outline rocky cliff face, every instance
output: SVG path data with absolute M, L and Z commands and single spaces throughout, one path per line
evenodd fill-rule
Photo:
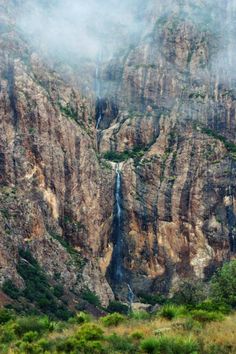
M 189 5 L 182 8 L 177 2 L 169 12 L 163 14 L 161 7 L 148 9 L 146 16 L 148 24 L 134 48 L 125 48 L 110 61 L 102 64 L 101 72 L 102 118 L 97 130 L 98 108 L 95 95 L 92 90 L 96 64 L 91 64 L 82 71 L 90 90 L 85 97 L 84 80 L 73 77 L 79 71 L 46 63 L 27 43 L 14 26 L 14 14 L 9 18 L 9 7 L 2 1 L 2 14 L 0 18 L 0 155 L 0 281 L 2 285 L 10 278 L 17 287 L 24 288 L 24 282 L 17 269 L 21 258 L 19 249 L 28 249 L 52 280 L 59 272 L 60 282 L 76 302 L 82 290 L 88 288 L 97 293 L 105 306 L 115 294 L 125 296 L 128 282 L 136 294 L 140 292 L 168 292 L 177 286 L 180 279 L 192 277 L 203 278 L 210 276 L 217 265 L 233 256 L 236 251 L 236 196 L 235 83 L 230 72 L 219 70 L 221 62 L 221 39 L 211 25 L 203 26 L 206 9 L 200 2 L 196 9 Z M 117 204 L 116 175 L 118 161 L 121 180 L 119 192 L 121 217 L 117 234 Z M 120 283 L 116 283 L 117 256 L 121 265 L 122 275 Z M 226 57 L 224 68 L 231 59 Z
M 184 9 L 177 5 L 168 15 L 153 15 L 155 20 L 152 28 L 124 58 L 118 58 L 117 66 L 114 61 L 104 70 L 107 92 L 114 90 L 112 94 L 120 108 L 119 114 L 107 129 L 102 130 L 99 141 L 100 152 L 115 151 L 120 154 L 113 154 L 113 159 L 125 157 L 126 150 L 130 151 L 130 157 L 122 167 L 124 218 L 124 266 L 127 273 L 127 281 L 131 281 L 136 292 L 142 292 L 144 287 L 150 291 L 168 291 L 177 285 L 180 279 L 190 276 L 204 278 L 209 276 L 218 264 L 235 254 L 235 190 L 234 186 L 235 170 L 235 89 L 227 44 L 224 47 L 224 64 L 221 55 L 223 40 L 217 10 L 213 22 L 204 26 L 204 17 L 209 9 L 207 5 L 200 5 L 196 8 L 185 6 Z

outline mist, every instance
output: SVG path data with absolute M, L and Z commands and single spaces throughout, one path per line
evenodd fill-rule
M 81 58 L 81 57 L 92 58 L 97 57 L 102 50 L 110 56 L 122 45 L 131 43 L 139 34 L 143 25 L 143 20 L 140 14 L 145 6 L 141 0 L 59 0 L 49 2 L 39 1 L 26 1 L 17 22 L 18 26 L 34 47 L 42 49 L 55 56 L 59 56 Z
M 216 1 L 210 0 L 195 1 L 191 0 L 110 0 L 53 0 L 49 2 L 44 0 L 24 0 L 17 21 L 18 27 L 34 48 L 47 55 L 51 55 L 65 62 L 71 61 L 76 62 L 82 58 L 94 60 L 99 58 L 103 61 L 109 61 L 116 52 L 123 48 L 127 49 L 131 44 L 135 44 L 147 33 L 152 31 L 158 18 L 164 15 L 170 15 L 174 13 L 182 13 L 183 20 L 191 20 L 202 31 L 208 31 L 217 37 L 219 46 L 218 51 L 211 60 L 217 71 L 232 70 L 232 75 L 236 76 L 236 0 L 220 0 Z

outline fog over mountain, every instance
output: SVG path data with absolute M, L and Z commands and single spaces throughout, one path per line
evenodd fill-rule
M 60 0 L 48 3 L 40 1 L 26 1 L 21 9 L 21 14 L 18 19 L 18 24 L 21 29 L 31 39 L 34 46 L 39 45 L 46 48 L 55 55 L 65 53 L 79 57 L 92 57 L 97 56 L 102 47 L 108 47 L 115 50 L 119 45 L 118 41 L 123 35 L 125 42 L 131 42 L 136 34 L 139 33 L 143 23 L 142 14 L 142 9 L 146 7 L 141 0 L 89 0 L 85 2 L 81 0 Z
M 195 2 L 191 1 L 167 1 L 159 0 L 155 1 L 127 0 L 89 0 L 85 2 L 81 0 L 58 0 L 47 2 L 39 1 L 23 1 L 20 6 L 21 10 L 17 20 L 20 28 L 35 48 L 40 48 L 56 57 L 63 57 L 66 61 L 69 57 L 75 61 L 80 57 L 97 58 L 103 49 L 103 59 L 107 60 L 119 49 L 130 44 L 136 43 L 136 40 L 153 29 L 153 18 L 161 17 L 173 14 L 182 13 L 182 19 L 190 20 L 198 26 L 200 30 L 208 31 L 218 36 L 222 50 L 215 54 L 213 61 L 217 66 L 219 70 L 229 69 L 229 64 L 233 73 L 236 62 L 235 36 L 236 32 L 236 0 L 219 1 L 215 2 L 211 0 Z

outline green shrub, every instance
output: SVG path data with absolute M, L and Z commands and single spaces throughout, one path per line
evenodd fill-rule
M 63 305 L 59 304 L 58 299 L 63 294 L 61 285 L 53 287 L 52 288 L 50 284 L 48 279 L 45 273 L 38 263 L 31 254 L 29 250 L 20 249 L 19 251 L 20 259 L 17 265 L 17 270 L 18 272 L 24 280 L 25 284 L 25 287 L 21 294 L 23 296 L 28 300 L 33 303 L 40 313 L 45 313 L 55 318 L 55 317 L 62 320 L 68 320 L 73 314 Z
M 15 324 L 13 323 L 7 323 L 6 325 L 2 326 L 1 325 L 0 332 L 0 342 L 3 343 L 10 343 L 14 341 L 17 337 L 16 338 L 15 328 Z
M 110 301 L 108 308 L 107 306 L 107 311 L 113 313 L 113 312 L 120 313 L 126 315 L 127 315 L 129 311 L 129 307 L 126 305 L 120 302 L 116 301 L 112 301 L 111 303 Z
M 131 335 L 131 339 L 132 338 L 136 340 L 140 340 L 144 338 L 144 334 L 140 332 L 136 331 L 137 332 L 133 332 Z
M 141 342 L 141 348 L 145 353 L 166 354 L 194 354 L 198 353 L 199 347 L 198 342 L 193 339 L 189 338 L 185 339 L 181 337 L 170 337 L 164 336 L 157 339 L 155 338 L 149 338 Z
M 151 337 L 146 339 L 141 342 L 141 349 L 146 353 L 153 354 L 158 353 L 159 345 L 159 340 L 157 338 Z
M 134 150 L 126 150 L 122 152 L 110 151 L 106 152 L 103 157 L 104 157 L 104 159 L 118 163 L 129 159 L 131 158 L 136 160 L 142 158 L 146 150 L 147 152 L 148 148 L 149 147 L 141 147 L 137 146 L 132 149 Z
M 15 300 L 17 300 L 18 299 L 20 295 L 20 291 L 11 280 L 6 280 L 3 284 L 2 288 L 3 292 L 11 298 Z
M 44 338 L 40 339 L 37 343 L 37 345 L 41 348 L 43 352 L 51 352 L 50 350 L 52 346 L 52 343 L 48 340 Z
M 108 341 L 110 345 L 115 352 L 124 353 L 135 353 L 137 352 L 137 348 L 135 346 L 129 338 L 123 336 L 119 336 L 115 334 L 113 334 L 107 338 Z
M 78 112 L 69 104 L 71 103 L 67 103 L 66 106 L 64 106 L 60 103 L 58 103 L 59 108 L 62 114 L 76 121 L 77 121 L 78 117 Z
M 228 345 L 215 344 L 212 344 L 208 345 L 204 352 L 204 353 L 209 354 L 228 354 L 232 353 L 232 347 Z
M 57 351 L 60 353 L 73 353 L 77 350 L 80 349 L 81 345 L 81 341 L 78 339 L 74 337 L 70 337 L 68 338 L 59 340 L 56 344 Z
M 85 323 L 78 331 L 76 335 L 76 337 L 80 339 L 84 339 L 88 341 L 95 341 L 103 339 L 103 330 L 98 326 L 94 324 L 90 323 Z
M 59 284 L 55 286 L 53 290 L 54 295 L 58 298 L 61 298 L 64 294 L 64 289 L 62 285 Z
M 236 308 L 236 260 L 232 260 L 231 262 L 225 263 L 223 267 L 213 276 L 211 283 L 211 295 L 213 299 L 217 302 L 224 303 L 235 308 Z
M 22 339 L 24 342 L 28 342 L 31 343 L 37 340 L 39 336 L 39 333 L 34 331 L 30 331 L 24 334 Z
M 197 309 L 204 310 L 210 312 L 219 312 L 223 314 L 229 314 L 231 310 L 231 307 L 228 305 L 224 303 L 220 303 L 219 301 L 216 301 L 212 299 L 208 299 L 203 302 L 197 305 L 196 308 Z
M 43 353 L 41 349 L 38 345 L 37 343 L 31 343 L 22 341 L 18 343 L 19 351 L 18 349 L 17 353 L 26 354 L 39 354 Z
M 4 324 L 8 322 L 15 317 L 15 315 L 13 311 L 6 309 L 2 308 L 1 310 L 0 308 L 0 324 Z
M 231 153 L 236 153 L 236 145 L 233 143 L 227 140 L 226 137 L 223 136 L 217 133 L 217 132 L 205 127 L 203 129 L 202 127 L 202 132 L 208 135 L 209 136 L 219 140 L 224 144 L 226 149 Z
M 131 314 L 131 318 L 132 318 L 136 320 L 146 320 L 150 319 L 150 314 L 143 310 L 139 310 L 141 311 L 133 311 Z
M 79 324 L 87 323 L 91 321 L 91 316 L 88 314 L 83 312 L 79 312 L 79 314 L 78 312 L 74 318 L 73 317 L 73 322 Z
M 100 307 L 101 305 L 99 297 L 94 293 L 93 292 L 89 290 L 85 290 L 82 294 L 82 298 L 91 304 L 95 306 Z
M 203 310 L 195 310 L 191 311 L 191 317 L 195 320 L 200 322 L 203 323 L 215 321 L 221 321 L 225 318 L 224 317 L 221 313 L 217 312 L 210 312 Z
M 125 316 L 118 313 L 114 313 L 106 316 L 101 319 L 102 322 L 105 327 L 115 326 L 119 326 L 118 325 L 126 320 L 126 318 Z
M 181 316 L 186 314 L 186 308 L 183 306 L 177 306 L 172 304 L 168 304 L 168 305 L 163 306 L 159 312 L 158 315 L 169 320 L 171 320 L 177 317 L 181 317 Z
M 33 331 L 41 334 L 50 330 L 50 322 L 48 318 L 46 317 L 38 317 L 32 316 L 30 317 L 24 317 L 18 318 L 15 322 L 15 331 L 18 336 L 23 336 L 25 333 Z
M 173 295 L 172 301 L 173 301 L 177 304 L 184 305 L 188 305 L 195 306 L 206 299 L 208 295 L 208 289 L 206 284 L 201 281 L 191 280 L 187 281 L 185 281 L 180 284 L 178 292 Z
M 104 354 L 105 352 L 105 350 L 101 342 L 99 341 L 90 341 L 88 342 L 84 340 L 81 340 L 80 342 L 80 346 L 77 348 L 79 349 L 78 353 L 89 354 L 89 353 L 94 354 Z
M 194 331 L 198 332 L 202 330 L 202 324 L 196 320 L 195 320 L 192 318 L 187 318 L 187 319 L 183 324 L 183 329 L 187 331 Z
M 164 304 L 167 300 L 165 296 L 159 294 L 155 295 L 148 294 L 144 293 L 139 293 L 138 296 L 143 303 L 153 305 L 160 304 L 160 305 Z

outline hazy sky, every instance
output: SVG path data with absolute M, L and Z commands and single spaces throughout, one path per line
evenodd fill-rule
M 144 3 L 149 1 L 132 0 L 57 0 L 49 2 L 39 1 L 28 1 L 25 6 L 19 19 L 19 24 L 22 30 L 32 37 L 34 45 L 40 43 L 56 53 L 67 53 L 72 55 L 87 56 L 95 56 L 102 46 L 113 41 L 113 46 L 118 46 L 118 33 L 124 36 L 126 40 L 135 33 L 140 27 L 141 22 L 137 15 L 137 9 L 141 9 Z
M 157 14 L 160 16 L 167 12 L 176 11 L 180 2 L 176 0 L 53 0 L 49 1 L 43 0 L 25 0 L 26 3 L 18 17 L 18 23 L 20 27 L 31 39 L 31 43 L 36 47 L 45 48 L 45 52 L 66 58 L 75 58 L 86 57 L 93 58 L 97 56 L 102 47 L 108 47 L 111 53 L 123 46 L 127 46 L 134 39 L 134 35 L 143 30 L 143 25 L 148 29 L 148 23 L 144 24 L 146 19 L 144 15 L 145 11 L 145 7 L 152 6 L 151 14 L 156 12 L 155 19 Z M 182 0 L 186 12 L 192 14 L 192 20 L 202 28 L 202 22 L 210 23 L 217 31 L 221 31 L 219 37 L 222 42 L 221 61 L 224 65 L 225 57 L 230 53 L 232 64 L 235 72 L 236 54 L 236 15 L 236 0 Z M 204 7 L 207 3 L 208 8 Z

